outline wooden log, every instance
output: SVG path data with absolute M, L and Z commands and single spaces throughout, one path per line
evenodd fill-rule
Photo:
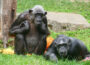
M 1 19 L 2 17 L 1 25 L 2 37 L 4 48 L 8 47 L 6 45 L 8 42 L 8 34 L 10 25 L 11 25 L 15 18 L 16 14 L 16 2 L 18 1 L 14 0 L 2 0 L 2 15 Z

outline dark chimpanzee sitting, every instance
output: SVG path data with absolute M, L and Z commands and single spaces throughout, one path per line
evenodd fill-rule
M 47 12 L 45 12 L 42 6 L 38 5 L 28 11 L 21 14 L 12 25 L 10 29 L 10 33 L 13 34 L 15 34 L 15 53 L 18 54 L 22 54 L 26 52 L 31 53 L 39 54 L 43 54 L 45 50 L 46 46 L 46 38 L 49 33 L 47 25 L 47 20 L 46 16 Z
M 14 35 L 15 36 L 15 40 L 14 45 L 15 46 L 14 51 L 16 54 L 25 54 L 26 52 L 26 45 L 25 36 L 27 33 L 28 31 L 29 33 L 30 26 L 28 18 L 29 18 L 29 11 L 24 11 L 26 12 L 21 13 L 15 21 L 11 26 L 9 30 L 10 35 Z
M 42 6 L 36 5 L 38 6 L 36 6 L 30 10 L 29 11 L 31 19 L 29 20 L 31 21 L 30 24 L 30 30 L 28 34 L 27 34 L 25 38 L 26 38 L 27 45 L 28 53 L 43 54 L 45 50 L 46 46 L 46 38 L 49 33 L 47 25 L 47 20 L 46 16 L 47 12 L 45 12 Z
M 56 61 L 57 62 L 59 58 L 61 58 L 65 59 L 66 58 L 70 60 L 74 59 L 78 60 L 83 59 L 87 56 L 86 55 L 90 54 L 89 53 L 86 47 L 83 42 L 77 39 L 70 37 L 68 37 L 64 35 L 59 35 L 53 42 L 51 45 L 48 49 L 44 56 L 46 57 L 44 58 L 51 60 L 52 61 Z

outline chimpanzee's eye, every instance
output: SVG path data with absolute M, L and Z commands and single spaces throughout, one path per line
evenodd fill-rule
M 60 45 L 57 45 L 57 47 L 61 47 L 63 45 L 58 44 Z
M 66 48 L 67 44 L 60 44 L 56 46 L 58 47 L 65 46 Z
M 64 44 L 62 45 L 66 47 L 67 45 L 68 44 Z
M 36 12 L 35 17 L 37 16 L 41 16 L 41 17 L 45 16 L 41 13 L 37 13 Z
M 36 12 L 35 16 L 39 16 L 38 15 Z
M 41 12 L 40 16 L 43 17 L 43 14 Z

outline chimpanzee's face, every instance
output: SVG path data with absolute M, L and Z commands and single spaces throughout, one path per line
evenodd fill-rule
M 69 47 L 70 41 L 70 39 L 68 37 L 64 36 L 60 36 L 56 39 L 55 44 L 56 42 L 55 46 L 59 55 L 62 57 L 65 57 L 67 55 Z
M 42 12 L 41 10 L 37 11 L 39 10 L 36 11 L 30 10 L 32 12 L 30 12 L 33 18 L 34 24 L 37 25 L 41 25 L 41 24 L 43 21 L 43 19 L 47 13 L 48 12 Z
M 37 13 L 35 14 L 34 23 L 37 25 L 41 25 L 42 21 L 43 23 L 43 19 L 45 15 L 46 14 L 41 13 Z

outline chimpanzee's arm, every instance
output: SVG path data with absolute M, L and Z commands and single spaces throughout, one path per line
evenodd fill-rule
M 45 54 L 44 57 L 49 60 L 57 62 L 58 60 L 58 59 L 56 55 L 57 54 L 53 52 L 53 49 L 49 49 Z
M 10 32 L 9 30 L 10 34 L 15 34 L 27 32 L 29 29 L 29 22 L 27 21 L 22 22 L 21 24 L 17 26 L 13 26 L 13 28 L 10 28 Z
M 49 35 L 50 33 L 48 29 L 47 23 L 47 19 L 45 15 L 43 18 L 43 22 L 42 20 L 40 27 L 40 31 L 45 34 Z
M 46 59 L 57 62 L 58 60 L 57 56 L 57 52 L 54 45 L 55 45 L 54 42 L 53 42 L 48 49 L 44 56 Z

